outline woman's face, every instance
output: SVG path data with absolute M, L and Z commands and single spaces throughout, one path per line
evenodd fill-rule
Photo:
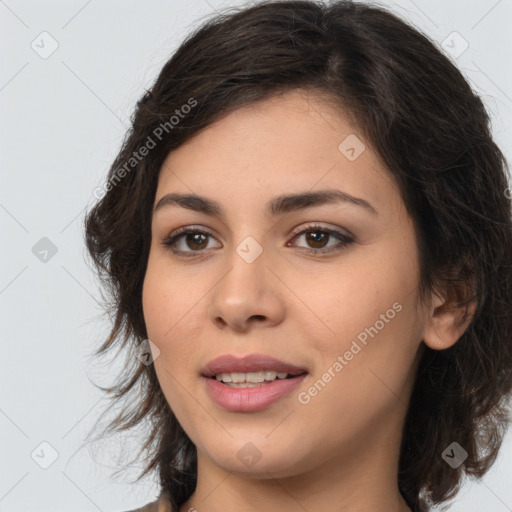
M 362 135 L 316 96 L 294 91 L 238 110 L 212 125 L 168 156 L 160 172 L 152 223 L 152 242 L 143 291 L 143 307 L 149 340 L 156 346 L 155 370 L 168 403 L 197 449 L 201 463 L 225 471 L 257 475 L 294 476 L 344 459 L 353 470 L 389 460 L 389 453 L 397 453 L 402 423 L 411 390 L 425 319 L 418 297 L 419 265 L 414 227 L 390 175 Z M 228 354 L 238 359 L 254 354 L 270 356 L 307 374 L 254 387 L 234 387 L 203 375 L 210 361 Z M 290 198 L 282 197 L 327 192 L 347 193 L 357 200 Z M 218 212 L 205 212 L 200 200 L 172 201 L 167 194 L 197 195 L 218 206 Z M 262 370 L 247 379 L 275 378 L 263 370 L 277 370 L 277 363 L 265 361 L 258 367 L 252 361 L 246 369 Z M 178 237 L 170 247 L 163 242 L 184 226 L 202 231 Z M 243 367 L 229 364 L 215 371 L 230 370 Z M 236 381 L 247 376 L 228 375 Z

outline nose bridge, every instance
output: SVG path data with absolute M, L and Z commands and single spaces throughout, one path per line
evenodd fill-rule
M 269 284 L 269 271 L 267 267 L 269 263 L 268 253 L 258 241 L 252 236 L 248 236 L 236 245 L 232 246 L 229 255 L 226 259 L 227 269 L 215 287 L 210 306 L 210 319 L 218 323 L 220 319 L 225 323 L 240 330 L 251 317 L 270 319 L 280 312 L 279 301 L 274 290 Z
M 252 236 L 248 234 L 236 247 L 235 253 L 247 264 L 251 265 L 259 260 L 261 261 L 264 258 L 261 258 L 264 250 L 262 245 Z
M 245 296 L 260 295 L 265 287 L 266 283 L 266 276 L 268 260 L 266 252 L 263 247 L 254 237 L 249 235 L 232 248 L 228 261 L 231 269 L 226 276 L 226 280 L 229 281 L 229 287 L 232 293 L 239 294 Z

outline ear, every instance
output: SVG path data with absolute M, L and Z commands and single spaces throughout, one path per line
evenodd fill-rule
M 468 296 L 469 289 L 465 288 L 461 293 L 460 289 L 453 285 L 447 290 L 440 295 L 433 293 L 431 300 L 431 306 L 427 309 L 422 340 L 427 346 L 435 350 L 444 350 L 454 345 L 464 333 L 473 319 L 476 308 L 476 303 L 474 299 L 468 302 L 469 294 Z

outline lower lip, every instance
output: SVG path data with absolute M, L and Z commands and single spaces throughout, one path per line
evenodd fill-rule
M 307 374 L 305 374 L 289 379 L 277 379 L 272 382 L 259 387 L 237 388 L 232 388 L 213 378 L 204 377 L 209 395 L 217 404 L 230 411 L 239 412 L 249 412 L 261 410 L 276 402 L 292 391 L 302 383 Z

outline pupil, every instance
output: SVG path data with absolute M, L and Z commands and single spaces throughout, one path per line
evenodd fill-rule
M 308 236 L 308 242 L 310 238 L 313 238 L 313 242 L 314 244 L 319 243 L 319 241 L 314 239 L 319 237 L 322 238 L 322 236 L 325 240 L 326 236 L 324 233 L 318 232 L 310 232 L 310 234 L 306 234 L 307 238 Z M 320 247 L 323 247 L 323 244 L 320 244 Z
M 197 239 L 199 237 L 203 237 L 201 238 L 206 239 L 205 235 L 204 234 L 196 233 L 194 234 L 192 234 L 188 235 L 187 240 L 188 241 L 192 240 L 192 243 L 194 244 L 197 242 L 193 239 Z M 198 248 L 198 247 L 192 247 L 194 248 Z M 203 248 L 204 247 L 200 247 L 199 248 Z M 201 244 L 201 242 L 198 243 Z M 203 241 L 204 244 L 204 239 Z

